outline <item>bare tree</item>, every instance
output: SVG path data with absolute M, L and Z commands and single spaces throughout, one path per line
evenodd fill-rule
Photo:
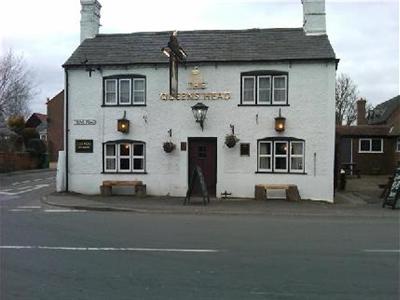
M 25 116 L 29 115 L 29 102 L 36 93 L 34 81 L 31 72 L 24 61 L 23 57 L 15 55 L 11 49 L 4 56 L 0 56 L 0 123 L 3 123 L 9 116 Z
M 335 94 L 336 106 L 336 125 L 349 125 L 353 124 L 357 117 L 356 106 L 356 102 L 359 96 L 356 84 L 352 80 L 347 74 L 340 74 L 336 80 Z

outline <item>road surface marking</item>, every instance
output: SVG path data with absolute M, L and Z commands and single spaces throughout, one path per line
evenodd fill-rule
M 37 179 L 32 180 L 35 181 L 33 182 L 44 180 L 43 178 L 39 178 Z
M 363 252 L 374 253 L 400 253 L 400 249 L 364 249 Z
M 27 185 L 29 186 L 18 187 L 17 190 L 21 190 L 30 189 L 34 187 L 29 185 Z
M 29 192 L 46 187 L 50 186 L 50 184 L 40 184 L 33 187 L 31 187 L 28 189 L 16 192 L 6 192 L 0 191 L 0 195 L 16 195 L 24 193 Z M 18 188 L 21 189 L 23 188 Z M 25 186 L 24 188 L 26 188 Z
M 22 183 L 29 183 L 31 181 L 29 180 L 25 180 L 25 181 L 20 182 Z
M 215 253 L 220 252 L 220 250 L 214 249 L 185 249 L 163 248 L 135 248 L 125 247 L 121 248 L 107 247 L 103 247 L 99 248 L 95 247 L 61 247 L 39 246 L 0 246 L 0 249 L 15 249 L 20 250 L 31 249 L 52 250 L 75 251 L 121 251 L 144 252 L 172 252 L 195 253 Z
M 49 213 L 62 213 L 79 212 L 86 212 L 86 210 L 70 209 L 45 209 L 44 212 Z
M 14 190 L 12 189 L 3 189 L 5 190 L 1 190 L 0 192 L 8 192 Z
M 22 209 L 19 208 L 15 209 L 11 209 L 8 211 L 13 212 L 27 212 L 32 210 L 28 209 Z
M 40 206 L 18 206 L 19 209 L 39 209 L 42 207 Z
M 14 185 L 13 186 L 20 184 L 20 182 L 15 182 L 10 185 Z

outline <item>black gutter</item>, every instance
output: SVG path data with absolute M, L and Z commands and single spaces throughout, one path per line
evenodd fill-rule
M 314 62 L 335 62 L 337 66 L 338 62 L 339 64 L 340 59 L 332 57 L 330 58 L 299 58 L 277 59 L 239 60 L 187 60 L 185 63 L 189 65 L 194 64 L 211 64 L 220 63 L 224 64 L 251 63 L 260 63 L 283 62 L 303 62 L 307 61 Z M 76 64 L 72 64 L 66 63 L 62 65 L 65 68 L 83 68 L 91 67 L 95 68 L 108 67 L 120 67 L 137 66 L 144 65 L 142 66 L 155 65 L 167 65 L 170 63 L 167 61 L 154 61 L 152 62 L 140 62 L 118 63 L 87 63 L 83 65 L 82 63 Z
M 69 113 L 68 106 L 68 96 L 69 86 L 68 75 L 68 71 L 69 70 L 65 69 L 65 175 L 66 173 L 65 182 L 65 191 L 67 192 L 69 191 L 68 170 L 68 160 L 69 138 L 68 140 L 69 132 L 69 116 L 68 111 Z

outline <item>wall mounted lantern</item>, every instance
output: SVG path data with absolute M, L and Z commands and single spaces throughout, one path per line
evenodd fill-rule
M 129 127 L 130 121 L 126 119 L 126 111 L 124 111 L 124 115 L 123 118 L 118 120 L 117 125 L 117 130 L 125 134 L 129 132 Z
M 203 127 L 204 121 L 205 120 L 208 109 L 208 106 L 207 106 L 202 103 L 197 103 L 197 104 L 191 107 L 196 122 L 199 123 L 200 123 L 200 127 L 201 127 L 203 131 Z
M 279 109 L 279 116 L 277 117 L 275 117 L 275 130 L 278 132 L 283 132 L 285 129 L 285 122 L 286 118 L 281 116 L 281 109 Z

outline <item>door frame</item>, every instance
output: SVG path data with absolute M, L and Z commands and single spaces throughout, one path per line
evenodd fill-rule
M 201 141 L 205 141 L 210 142 L 215 144 L 215 158 L 214 156 L 215 162 L 215 166 L 214 170 L 215 178 L 215 195 L 209 195 L 214 197 L 216 197 L 217 191 L 217 184 L 218 180 L 217 171 L 217 166 L 218 162 L 217 160 L 218 154 L 217 156 L 218 148 L 218 142 L 217 137 L 188 137 L 187 140 L 188 145 L 187 146 L 188 151 L 187 152 L 187 189 L 189 188 L 190 182 L 190 143 L 192 142 Z

